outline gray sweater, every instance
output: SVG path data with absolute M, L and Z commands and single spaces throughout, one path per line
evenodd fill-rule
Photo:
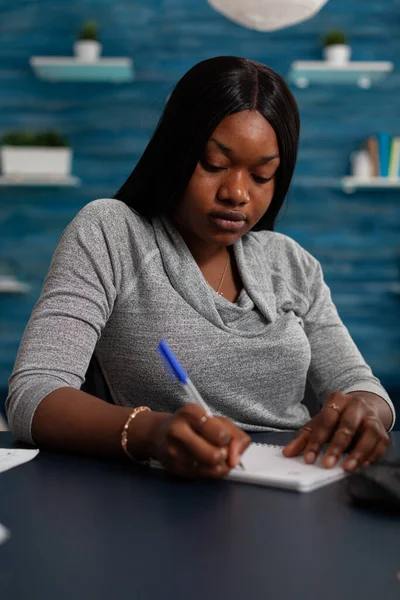
M 167 218 L 154 218 L 151 223 L 118 200 L 100 199 L 86 205 L 64 231 L 56 250 L 40 296 L 24 333 L 10 382 L 7 410 L 11 429 L 16 437 L 32 443 L 31 424 L 35 410 L 42 399 L 55 389 L 67 386 L 78 388 L 82 386 L 90 359 L 94 352 L 116 405 L 133 406 L 144 404 L 161 411 L 174 411 L 188 401 L 181 385 L 170 381 L 157 351 L 157 343 L 164 337 L 191 376 L 192 380 L 214 413 L 227 416 L 244 429 L 252 431 L 291 430 L 301 427 L 309 418 L 308 410 L 302 403 L 307 376 L 321 403 L 330 392 L 370 391 L 384 398 L 395 413 L 390 399 L 363 359 L 338 315 L 318 261 L 294 241 L 283 234 L 268 231 L 248 233 L 234 244 L 234 253 L 244 287 L 235 305 L 218 295 L 207 283 L 181 236 Z

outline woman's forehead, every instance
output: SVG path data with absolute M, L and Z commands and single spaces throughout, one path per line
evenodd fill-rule
M 212 134 L 208 143 L 209 148 L 213 148 L 218 149 L 229 155 L 243 151 L 253 151 L 261 157 L 267 157 L 279 153 L 278 141 L 274 130 L 268 121 L 257 111 L 246 110 L 226 117 L 221 121 Z

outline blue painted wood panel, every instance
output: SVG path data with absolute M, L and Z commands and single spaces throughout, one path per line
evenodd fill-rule
M 18 274 L 33 286 L 29 296 L 0 296 L 0 387 L 5 387 L 27 319 L 39 293 L 51 256 L 62 230 L 84 204 L 96 198 L 112 196 L 132 170 L 150 136 L 173 84 L 196 62 L 215 55 L 234 54 L 262 61 L 286 76 L 293 60 L 320 60 L 320 35 L 331 28 L 343 28 L 349 35 L 355 60 L 389 60 L 395 63 L 395 72 L 384 82 L 366 91 L 353 86 L 293 88 L 301 110 L 302 128 L 297 174 L 339 178 L 349 171 L 349 155 L 365 137 L 381 129 L 400 136 L 400 0 L 371 1 L 359 0 L 331 0 L 314 19 L 279 32 L 261 33 L 243 29 L 212 10 L 205 0 L 138 0 L 134 2 L 102 0 L 0 0 L 0 134 L 12 128 L 58 128 L 71 142 L 75 150 L 73 172 L 84 182 L 80 189 L 0 189 L 0 259 L 17 264 Z M 277 229 L 291 236 L 321 260 L 339 312 L 369 364 L 387 387 L 400 387 L 400 298 L 391 291 L 400 276 L 400 195 L 397 191 L 362 192 L 349 196 L 327 186 L 293 186 Z M 100 22 L 103 56 L 129 56 L 135 61 L 136 80 L 126 84 L 87 83 L 52 83 L 36 80 L 28 64 L 30 55 L 71 55 L 75 33 L 84 20 L 95 17 Z

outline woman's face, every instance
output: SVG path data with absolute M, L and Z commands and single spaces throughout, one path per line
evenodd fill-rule
M 266 212 L 273 198 L 275 185 L 274 178 L 279 165 L 279 151 L 276 135 L 272 127 L 259 112 L 247 110 L 229 116 L 222 120 L 209 139 L 204 153 L 197 165 L 173 218 L 179 230 L 188 244 L 197 243 L 215 246 L 229 246 L 253 227 Z

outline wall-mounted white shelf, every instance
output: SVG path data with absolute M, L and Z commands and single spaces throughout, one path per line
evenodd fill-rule
M 400 177 L 396 178 L 382 177 L 373 177 L 368 179 L 349 176 L 338 178 L 326 176 L 308 175 L 299 175 L 294 177 L 292 183 L 293 187 L 323 188 L 338 189 L 348 193 L 352 193 L 359 189 L 370 190 L 379 190 L 400 189 Z
M 295 187 L 307 187 L 330 188 L 340 188 L 340 181 L 336 178 L 327 176 L 307 175 L 298 175 L 294 176 L 292 185 Z
M 9 293 L 28 293 L 30 290 L 30 286 L 27 284 L 18 280 L 15 276 L 11 275 L 0 275 L 0 294 Z
M 101 58 L 93 62 L 85 62 L 72 57 L 52 57 L 32 56 L 29 61 L 32 68 L 36 76 L 41 79 L 54 82 L 63 81 L 111 82 L 120 83 L 131 81 L 134 79 L 133 63 L 130 58 Z
M 347 193 L 352 193 L 359 189 L 371 190 L 394 189 L 400 189 L 400 177 L 395 178 L 383 177 L 374 177 L 367 179 L 350 176 L 347 177 L 344 177 L 340 180 L 342 189 Z
M 305 88 L 312 84 L 355 84 L 362 88 L 367 89 L 373 84 L 385 78 L 393 69 L 393 63 L 381 61 L 350 61 L 342 65 L 326 61 L 293 61 L 288 77 L 290 82 L 301 88 Z
M 33 187 L 76 187 L 80 185 L 81 181 L 78 177 L 72 176 L 61 177 L 41 175 L 42 176 L 28 175 L 24 175 L 0 175 L 0 186 L 14 186 L 18 187 L 22 186 Z

